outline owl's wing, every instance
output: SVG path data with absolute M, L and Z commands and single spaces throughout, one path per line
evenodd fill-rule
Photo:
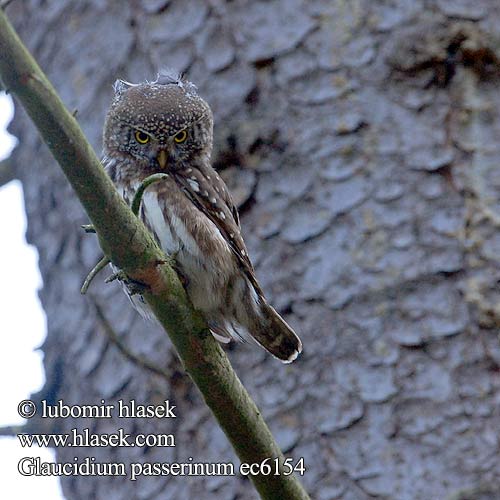
M 180 173 L 174 177 L 179 186 L 196 207 L 215 224 L 237 258 L 241 267 L 259 295 L 264 295 L 258 283 L 253 266 L 249 258 L 247 249 L 241 234 L 239 216 L 226 185 L 214 170 L 210 172 L 202 172 L 197 169 L 189 169 L 191 172 Z
M 230 210 L 237 225 L 240 229 L 240 220 L 238 210 L 226 185 L 219 175 L 215 172 L 215 177 L 212 184 L 217 193 L 218 191 L 221 197 L 227 206 Z

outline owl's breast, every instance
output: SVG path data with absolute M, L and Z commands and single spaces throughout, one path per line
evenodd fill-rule
M 168 254 L 174 256 L 181 272 L 188 280 L 187 291 L 194 306 L 201 310 L 212 310 L 221 307 L 218 301 L 229 280 L 237 271 L 237 264 L 231 249 L 214 224 L 202 213 L 181 193 L 172 192 L 167 196 L 154 190 L 145 193 L 143 197 L 144 222 L 153 233 L 163 250 Z

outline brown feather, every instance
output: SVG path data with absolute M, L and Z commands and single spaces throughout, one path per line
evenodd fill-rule
M 224 182 L 213 168 L 203 164 L 202 168 L 191 168 L 177 172 L 173 175 L 176 181 L 196 207 L 214 223 L 228 243 L 234 254 L 237 258 L 240 266 L 254 287 L 259 296 L 263 296 L 262 290 L 257 280 L 253 266 L 249 258 L 247 249 L 241 234 L 238 216 L 235 220 L 236 208 Z M 199 190 L 194 190 L 188 181 L 198 182 Z M 225 214 L 222 218 L 221 213 Z

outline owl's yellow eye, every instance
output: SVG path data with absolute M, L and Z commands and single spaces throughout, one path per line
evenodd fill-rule
M 144 132 L 137 130 L 135 133 L 135 137 L 136 141 L 140 144 L 145 144 L 149 142 L 150 140 L 150 136 Z
M 178 133 L 173 137 L 175 142 L 179 144 L 185 142 L 185 141 L 187 138 L 188 133 L 184 130 Z

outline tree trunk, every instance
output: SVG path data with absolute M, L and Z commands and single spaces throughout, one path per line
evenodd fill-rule
M 447 1 L 341 2 L 183 0 L 130 2 L 43 2 L 12 2 L 6 12 L 70 109 L 77 108 L 80 123 L 98 152 L 104 116 L 112 95 L 112 82 L 119 77 L 134 82 L 154 78 L 156 71 L 167 65 L 186 72 L 215 111 L 216 162 L 240 204 L 244 234 L 261 283 L 272 302 L 303 337 L 304 353 L 299 361 L 285 368 L 252 344 L 231 346 L 230 356 L 241 379 L 257 403 L 286 454 L 305 463 L 304 484 L 314 499 L 364 499 L 495 498 L 499 489 L 499 340 L 498 264 L 500 212 L 499 148 L 495 137 L 500 126 L 500 11 L 493 0 L 472 3 Z M 92 456 L 99 462 L 232 462 L 239 465 L 232 449 L 182 369 L 165 334 L 136 315 L 117 285 L 95 281 L 87 298 L 79 295 L 80 284 L 101 253 L 94 238 L 78 229 L 88 221 L 74 195 L 19 105 L 12 131 L 21 141 L 13 156 L 16 175 L 23 181 L 28 217 L 28 240 L 38 248 L 44 285 L 40 295 L 48 318 L 48 336 L 44 347 L 47 383 L 39 398 L 73 404 L 127 401 L 160 405 L 166 398 L 176 405 L 176 419 L 117 419 L 66 419 L 32 422 L 53 433 L 88 428 L 94 433 L 162 433 L 175 435 L 175 448 L 57 448 L 59 462 Z M 253 499 L 257 496 L 249 482 L 238 477 L 166 476 L 142 477 L 133 482 L 120 477 L 62 477 L 66 498 L 175 498 Z M 155 372 L 124 355 L 123 349 L 162 369 Z M 120 339 L 121 350 L 110 338 L 109 326 Z

